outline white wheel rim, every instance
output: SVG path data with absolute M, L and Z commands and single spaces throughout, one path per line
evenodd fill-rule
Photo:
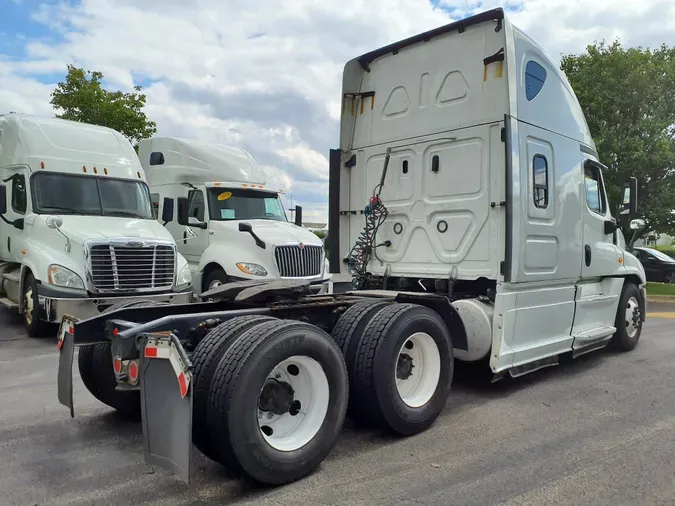
M 316 360 L 306 356 L 293 356 L 277 365 L 267 379 L 290 385 L 294 392 L 292 397 L 293 403 L 291 410 L 282 414 L 275 414 L 258 408 L 258 423 L 262 436 L 270 446 L 280 451 L 295 451 L 310 442 L 316 435 L 322 426 L 328 410 L 329 400 L 329 383 L 323 368 Z
M 637 333 L 639 329 L 640 323 L 640 310 L 638 302 L 635 297 L 631 297 L 628 302 L 626 308 L 625 316 L 626 332 L 629 338 L 633 338 Z
M 211 282 L 209 286 L 209 290 L 221 285 L 222 285 L 222 282 L 218 280 L 215 280 Z
M 33 309 L 34 309 L 32 288 L 29 288 L 26 293 L 26 305 L 25 318 L 28 325 L 31 325 L 33 320 Z
M 418 332 L 408 338 L 399 351 L 395 373 L 396 387 L 401 400 L 410 407 L 415 408 L 421 407 L 431 399 L 435 392 L 440 379 L 441 363 L 440 351 L 432 337 L 428 333 Z M 412 371 L 408 367 L 412 361 Z

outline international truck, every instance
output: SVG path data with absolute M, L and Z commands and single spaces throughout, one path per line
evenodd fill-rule
M 192 299 L 191 275 L 186 260 L 178 252 L 170 233 L 153 218 L 148 187 L 143 171 L 132 145 L 120 133 L 108 128 L 60 119 L 11 113 L 0 116 L 0 305 L 22 314 L 28 334 L 33 337 L 56 334 L 57 328 L 50 329 L 50 323 L 59 324 L 65 315 L 86 320 L 117 304 L 149 300 L 155 302 L 186 303 Z
M 310 231 L 302 228 L 302 207 L 295 206 L 295 224 L 288 221 L 281 196 L 283 191 L 268 184 L 262 170 L 248 152 L 236 147 L 198 142 L 194 140 L 166 137 L 154 137 L 139 142 L 139 157 L 148 179 L 152 199 L 158 218 L 162 216 L 165 199 L 187 198 L 187 208 L 180 207 L 176 220 L 166 224 L 177 244 L 178 251 L 186 258 L 191 268 L 193 283 L 197 295 L 224 283 L 244 280 L 307 279 L 314 293 L 331 293 L 331 276 L 321 240 Z
M 135 394 L 134 406 L 141 414 L 146 462 L 167 468 L 189 482 L 193 449 L 256 482 L 278 486 L 309 475 L 330 452 L 348 415 L 362 424 L 410 437 L 431 427 L 451 396 L 455 360 L 487 368 L 494 379 L 520 376 L 607 346 L 628 352 L 638 345 L 646 313 L 645 273 L 617 228 L 637 214 L 637 180 L 627 181 L 621 201 L 613 210 L 606 193 L 602 165 L 580 106 L 566 78 L 542 48 L 509 21 L 503 10 L 497 8 L 361 55 L 344 66 L 339 148 L 330 151 L 329 234 L 331 272 L 352 274 L 355 289 L 343 294 L 311 295 L 307 281 L 229 282 L 205 292 L 207 302 L 172 307 L 135 307 L 76 323 L 64 317 L 60 334 L 59 400 L 73 412 L 72 365 L 74 349 L 112 349 L 108 384 Z M 645 223 L 634 219 L 630 225 L 637 232 Z

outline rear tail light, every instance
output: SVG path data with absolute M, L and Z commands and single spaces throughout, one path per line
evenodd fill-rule
M 119 357 L 115 357 L 115 359 L 113 361 L 113 366 L 115 374 L 120 374 L 122 371 L 122 362 L 120 358 Z
M 139 362 L 136 360 L 130 360 L 128 367 L 128 383 L 134 385 L 138 383 L 139 375 Z

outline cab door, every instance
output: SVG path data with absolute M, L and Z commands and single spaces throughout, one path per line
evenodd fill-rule
M 177 246 L 178 250 L 192 266 L 199 264 L 202 255 L 208 246 L 209 238 L 208 228 L 198 228 L 198 224 L 208 224 L 208 210 L 206 204 L 204 192 L 200 189 L 194 189 L 189 191 L 188 196 L 188 213 L 189 221 L 194 223 L 194 226 L 182 227 L 182 238 L 177 239 Z
M 7 212 L 3 217 L 3 229 L 7 232 L 2 236 L 1 244 L 2 258 L 14 262 L 21 263 L 23 255 L 22 250 L 24 247 L 24 240 L 22 232 L 24 225 L 23 219 L 28 211 L 27 170 L 24 166 L 17 168 L 7 168 L 3 170 L 2 178 L 7 190 Z
M 572 347 L 576 350 L 607 340 L 614 332 L 614 324 L 618 302 L 623 284 L 623 279 L 612 277 L 620 266 L 621 252 L 614 243 L 614 233 L 605 223 L 612 223 L 602 172 L 603 167 L 594 156 L 581 152 L 581 179 L 580 192 L 582 212 L 581 233 L 582 246 L 579 281 L 576 285 L 576 308 L 572 335 L 575 339 Z

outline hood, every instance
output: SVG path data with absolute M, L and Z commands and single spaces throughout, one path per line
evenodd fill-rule
M 60 215 L 63 221 L 60 229 L 71 241 L 82 244 L 85 240 L 103 238 L 136 237 L 146 239 L 159 239 L 174 242 L 172 237 L 168 230 L 157 221 L 153 219 L 138 219 L 122 217 L 98 216 Z
M 260 237 L 260 239 L 271 246 L 278 246 L 302 243 L 305 245 L 323 246 L 322 240 L 310 231 L 291 223 L 273 220 L 242 220 L 241 222 L 250 224 L 254 233 Z M 212 231 L 216 232 L 215 236 L 217 237 L 222 233 L 249 234 L 238 230 L 240 221 L 218 221 L 214 220 L 210 222 L 210 227 Z

